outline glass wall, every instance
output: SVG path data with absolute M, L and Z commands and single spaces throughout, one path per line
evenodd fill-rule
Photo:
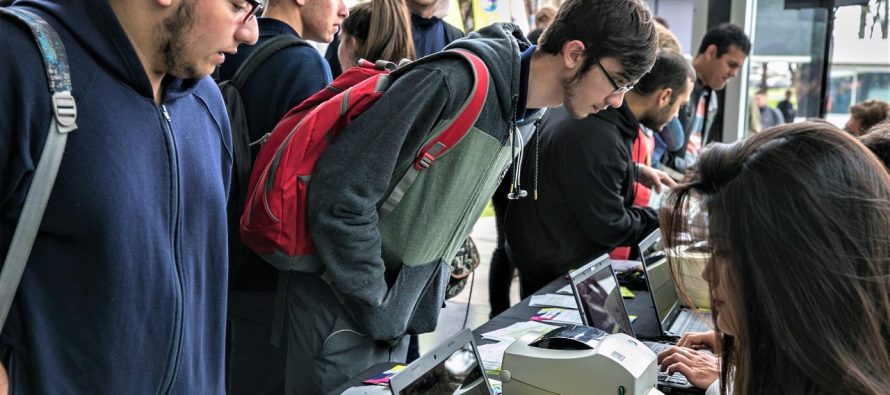
M 833 14 L 827 9 L 785 9 L 785 0 L 757 0 L 754 45 L 752 52 L 748 94 L 753 100 L 757 94 L 764 95 L 749 106 L 749 122 L 769 127 L 773 117 L 769 113 L 785 99 L 786 92 L 790 92 L 796 120 L 820 116 L 821 106 L 825 106 L 825 119 L 841 127 L 846 122 L 849 106 L 867 99 L 890 100 L 890 42 L 887 38 L 886 0 L 870 0 L 869 6 L 847 6 L 837 8 Z M 833 28 L 831 58 L 825 103 L 821 99 L 824 70 L 825 46 L 825 33 L 832 15 Z M 759 125 L 751 125 L 748 131 L 752 131 Z

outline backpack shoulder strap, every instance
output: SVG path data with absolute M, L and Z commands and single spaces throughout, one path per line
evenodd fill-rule
M 10 15 L 28 26 L 34 36 L 43 58 L 50 89 L 52 93 L 52 107 L 53 115 L 45 144 L 27 194 L 25 202 L 0 274 L 0 329 L 4 324 L 19 284 L 47 204 L 63 155 L 68 133 L 76 129 L 76 106 L 71 91 L 71 83 L 66 53 L 63 45 L 57 34 L 48 23 L 34 13 L 15 7 L 0 8 L 0 15 Z
M 483 108 L 487 97 L 490 77 L 487 67 L 479 57 L 468 51 L 460 49 L 451 49 L 429 56 L 423 59 L 444 56 L 457 56 L 471 65 L 473 73 L 473 87 L 467 98 L 459 108 L 455 117 L 447 121 L 438 129 L 431 133 L 433 137 L 426 141 L 415 158 L 414 163 L 402 177 L 380 208 L 378 216 L 382 219 L 392 212 L 409 189 L 420 172 L 428 168 L 438 158 L 459 142 L 475 123 Z
M 301 45 L 310 46 L 308 42 L 291 34 L 280 34 L 269 39 L 257 47 L 253 51 L 237 69 L 231 80 L 235 87 L 240 91 L 247 79 L 270 57 L 281 50 L 292 46 Z

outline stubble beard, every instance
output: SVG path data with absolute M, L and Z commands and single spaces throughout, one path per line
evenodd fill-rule
M 584 119 L 589 115 L 590 111 L 585 111 L 581 113 L 574 107 L 573 100 L 576 97 L 581 85 L 581 79 L 577 77 L 562 80 L 563 96 L 563 105 L 573 119 Z
M 194 23 L 196 2 L 192 0 L 183 0 L 173 15 L 165 19 L 162 24 L 163 33 L 157 44 L 167 74 L 184 79 L 203 77 L 196 66 L 189 58 L 187 40 L 188 34 Z

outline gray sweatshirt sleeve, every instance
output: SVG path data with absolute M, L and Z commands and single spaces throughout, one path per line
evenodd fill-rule
M 378 225 L 377 205 L 384 196 L 396 167 L 403 167 L 420 147 L 427 131 L 431 130 L 444 112 L 456 109 L 449 84 L 442 70 L 419 66 L 396 80 L 383 97 L 342 131 L 319 160 L 308 188 L 308 226 L 322 262 L 339 292 L 374 307 L 381 304 L 387 292 L 387 285 L 384 278 L 385 267 L 381 254 L 381 240 Z

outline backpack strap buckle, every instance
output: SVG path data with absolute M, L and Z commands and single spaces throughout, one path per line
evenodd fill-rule
M 432 154 L 428 152 L 424 152 L 415 162 L 415 168 L 418 170 L 423 170 L 429 167 L 435 161 L 436 157 Z
M 59 127 L 59 132 L 64 133 L 68 133 L 78 128 L 75 123 L 77 115 L 76 103 L 70 91 L 54 92 L 52 98 L 52 110 Z

